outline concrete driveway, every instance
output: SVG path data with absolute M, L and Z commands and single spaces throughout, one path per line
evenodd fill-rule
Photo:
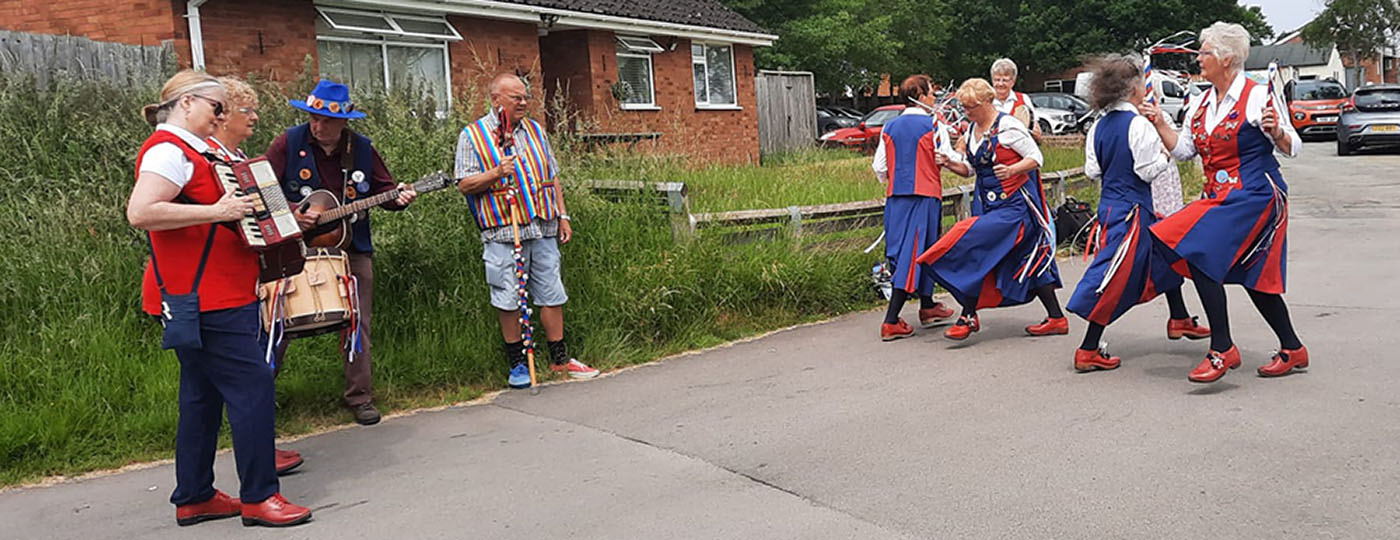
M 1118 371 L 1080 375 L 1071 371 L 1071 358 L 1085 325 L 1072 318 L 1072 337 L 1023 338 L 1021 327 L 1043 317 L 1037 306 L 983 312 L 984 330 L 965 344 L 952 344 L 933 329 L 888 345 L 876 340 L 879 313 L 866 312 L 628 371 L 587 383 L 548 386 L 539 396 L 513 391 L 486 403 L 392 418 L 375 427 L 347 429 L 294 442 L 308 463 L 281 483 L 290 500 L 316 508 L 313 523 L 285 531 L 243 528 L 235 518 L 178 529 L 167 501 L 174 477 L 171 465 L 0 495 L 0 538 L 754 538 L 1400 538 L 1400 364 L 1397 360 L 1400 288 L 1400 154 L 1335 157 L 1331 143 L 1309 143 L 1302 158 L 1284 163 L 1292 194 L 1288 298 L 1296 326 L 1312 354 L 1311 372 L 1272 381 L 1253 376 L 1277 345 L 1241 288 L 1231 287 L 1232 324 L 1246 364 L 1215 385 L 1195 385 L 1185 379 L 1207 345 L 1165 340 L 1165 302 L 1139 307 L 1110 329 L 1105 338 L 1125 363 Z M 237 494 L 230 454 L 219 457 L 219 488 Z M 1059 295 L 1065 301 L 1084 263 L 1062 262 L 1069 287 Z M 1187 291 L 1188 307 L 1200 313 L 1194 291 Z

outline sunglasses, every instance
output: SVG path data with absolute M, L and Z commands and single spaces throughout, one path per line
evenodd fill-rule
M 213 107 L 213 112 L 214 116 L 223 116 L 225 113 L 225 107 L 223 102 L 204 96 L 196 94 L 190 94 L 190 96 L 204 100 L 211 104 Z

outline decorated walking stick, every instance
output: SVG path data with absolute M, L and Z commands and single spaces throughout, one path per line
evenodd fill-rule
M 519 178 L 507 182 L 507 204 L 513 239 L 513 254 L 517 287 L 519 321 L 521 325 L 522 346 L 525 348 L 530 379 L 531 393 L 537 395 L 539 391 L 534 356 L 534 345 L 530 318 L 531 314 L 527 288 L 529 276 L 526 271 L 519 230 L 519 223 L 523 216 L 518 199 L 521 195 L 519 189 Z M 497 111 L 498 122 L 496 139 L 503 158 L 513 155 L 513 128 L 508 113 L 502 106 Z

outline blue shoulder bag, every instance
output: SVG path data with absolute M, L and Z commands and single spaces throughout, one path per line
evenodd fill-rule
M 199 262 L 190 292 L 182 295 L 171 294 L 166 289 L 160 274 L 149 232 L 147 234 L 154 274 L 160 291 L 162 312 L 158 317 L 163 327 L 162 349 L 194 348 L 202 348 L 202 343 L 199 318 L 200 312 L 198 289 L 212 246 L 218 225 L 210 224 L 210 231 Z

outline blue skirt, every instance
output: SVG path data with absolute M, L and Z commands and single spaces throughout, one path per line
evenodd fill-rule
M 975 300 L 977 308 L 1013 306 L 1028 303 L 1034 298 L 1034 290 L 1045 285 L 1062 286 L 1056 265 L 1053 243 L 1046 245 L 1043 226 L 1034 219 L 1028 206 L 1017 199 L 997 205 L 984 205 L 984 214 L 958 222 L 917 260 L 930 266 L 937 282 L 950 292 L 963 307 Z
M 1214 282 L 1241 284 L 1249 289 L 1269 294 L 1282 294 L 1285 288 L 1286 270 L 1286 236 L 1288 219 L 1286 185 L 1274 188 L 1267 179 L 1259 179 L 1247 185 L 1235 188 L 1222 194 L 1196 201 L 1152 226 L 1151 233 L 1167 250 L 1176 271 L 1184 276 L 1190 276 L 1188 262 Z
M 1090 246 L 1097 246 L 1097 254 L 1081 278 L 1065 308 L 1090 322 L 1107 326 L 1134 306 L 1151 300 L 1161 293 L 1179 288 L 1184 278 L 1171 268 L 1169 256 L 1155 244 L 1149 229 L 1158 220 L 1150 210 L 1137 205 L 1107 203 L 1101 206 L 1096 226 L 1089 240 Z
M 931 296 L 935 286 L 933 275 L 924 265 L 915 262 L 916 257 L 934 244 L 939 239 L 942 199 L 920 196 L 893 196 L 886 199 L 884 214 L 886 257 L 892 276 L 891 281 L 894 287 L 919 296 Z

